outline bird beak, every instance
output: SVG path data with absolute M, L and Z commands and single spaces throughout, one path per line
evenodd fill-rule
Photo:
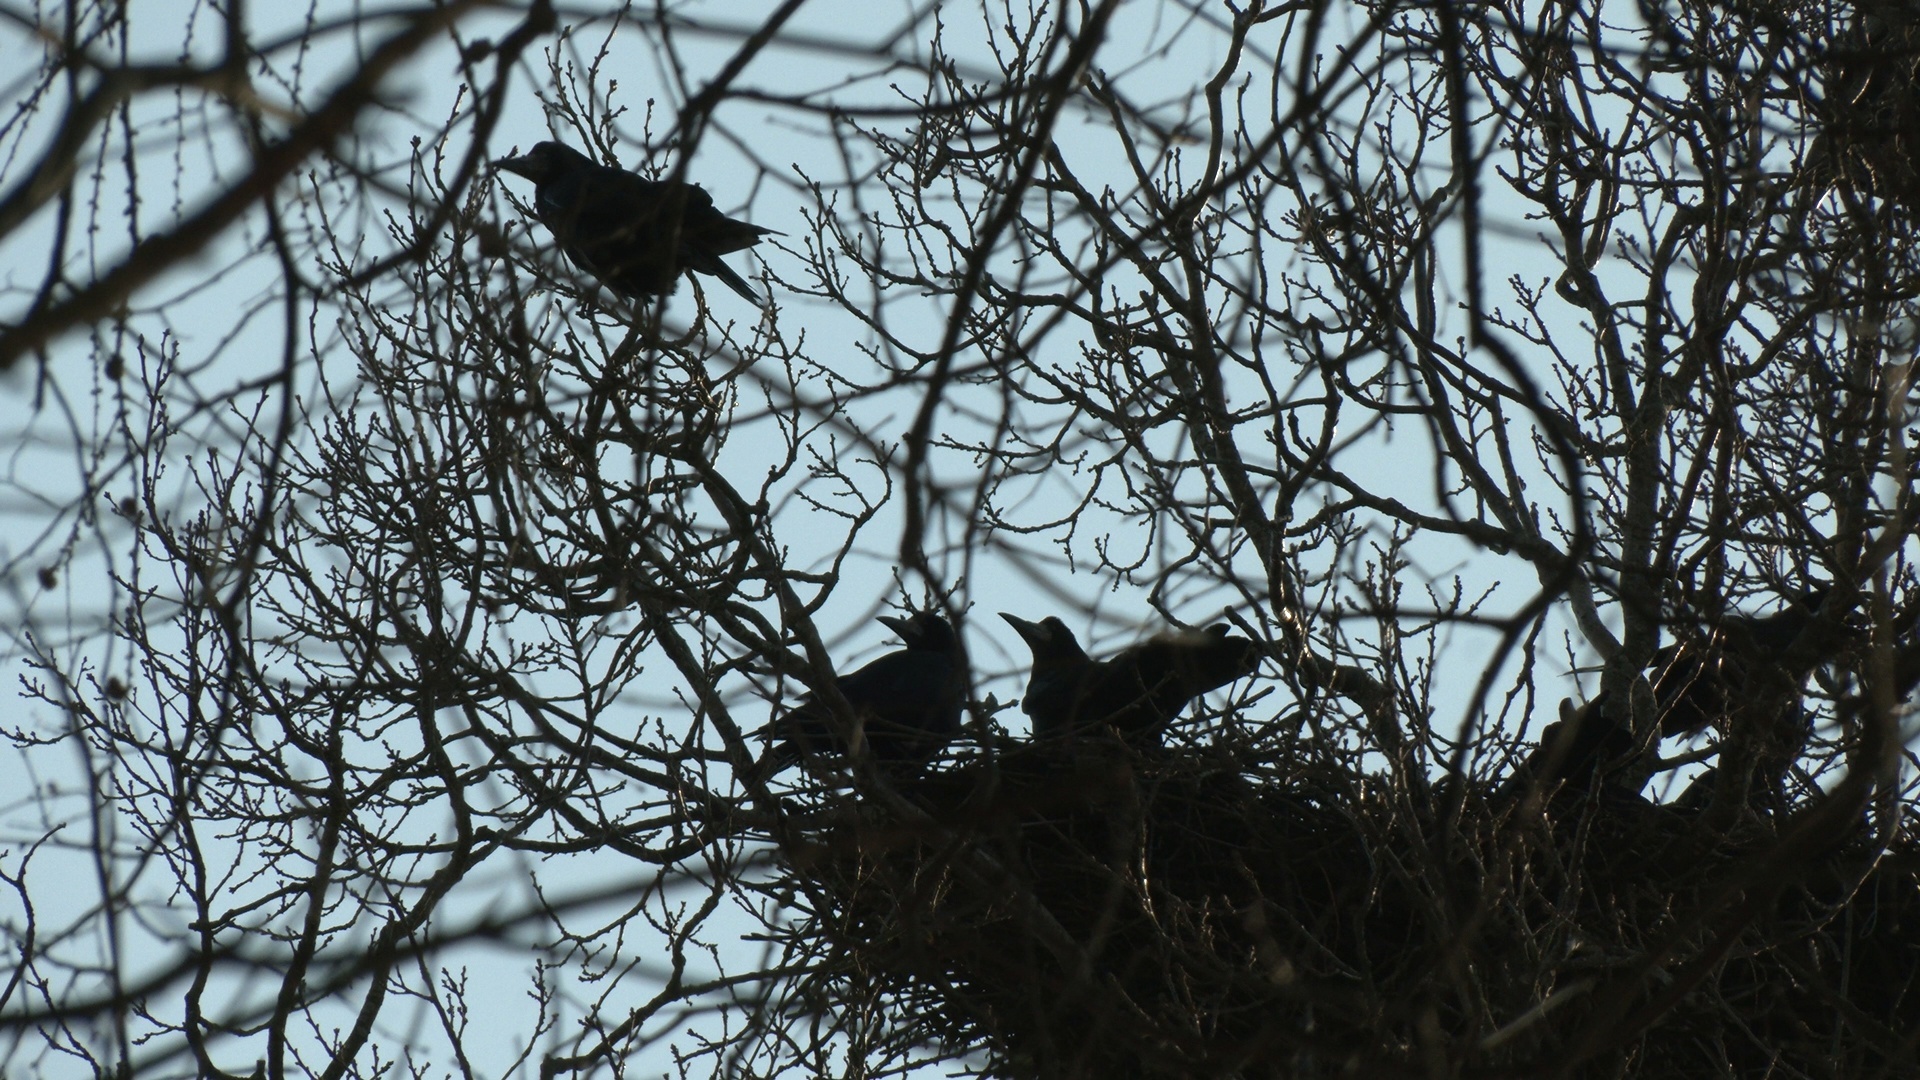
M 1004 612 L 999 612 L 999 616 L 1016 630 L 1025 642 L 1031 647 L 1045 640 L 1047 636 L 1039 625 Z
M 494 170 L 504 170 L 538 182 L 542 173 L 532 155 L 504 157 L 491 163 Z
M 876 620 L 891 630 L 905 642 L 910 622 L 909 618 L 897 616 L 884 615 L 878 616 Z

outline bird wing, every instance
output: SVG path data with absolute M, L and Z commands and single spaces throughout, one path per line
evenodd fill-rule
M 686 184 L 678 255 L 686 268 L 715 277 L 757 307 L 762 301 L 748 284 L 721 256 L 753 246 L 765 235 L 774 234 L 772 230 L 727 217 L 715 208 L 710 194 L 697 184 Z
M 673 193 L 665 183 L 648 180 L 619 169 L 587 163 L 544 185 L 536 195 L 536 209 L 571 261 L 615 291 L 630 296 L 670 293 L 682 268 L 666 245 Z
M 1203 633 L 1173 632 L 1157 635 L 1120 652 L 1097 666 L 1099 671 L 1087 681 L 1089 688 L 1075 723 L 1104 722 L 1132 736 L 1155 739 L 1162 728 L 1176 718 L 1193 698 L 1252 672 L 1258 657 L 1250 639 L 1227 636 L 1223 627 Z
M 716 208 L 710 194 L 701 185 L 688 183 L 686 189 L 683 216 L 683 246 L 690 243 L 713 255 L 721 255 L 752 247 L 767 235 L 782 235 L 775 230 L 728 217 Z
M 949 734 L 958 729 L 959 697 L 952 658 L 944 652 L 920 650 L 901 650 L 884 655 L 839 680 L 840 690 L 855 709 L 893 729 L 919 731 L 935 734 Z
M 963 688 L 950 653 L 922 650 L 902 650 L 885 655 L 838 680 L 839 689 L 859 717 L 869 752 L 878 760 L 928 760 L 959 731 Z M 824 704 L 811 695 L 773 725 L 788 741 L 769 759 L 774 770 L 799 759 L 803 752 L 826 752 L 830 747 L 845 751 L 845 743 Z

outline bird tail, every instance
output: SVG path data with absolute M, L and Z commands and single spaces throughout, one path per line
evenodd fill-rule
M 717 256 L 711 256 L 692 263 L 689 268 L 717 278 L 738 294 L 757 307 L 763 304 L 758 295 L 736 271 Z

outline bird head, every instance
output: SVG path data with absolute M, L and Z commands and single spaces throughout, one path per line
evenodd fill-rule
M 1088 657 L 1069 628 L 1058 617 L 1050 616 L 1036 623 L 1002 612 L 999 616 L 1015 629 L 1030 648 L 1036 664 L 1051 662 L 1084 661 Z
M 514 173 L 538 183 L 543 183 L 564 172 L 581 164 L 590 164 L 590 160 L 578 151 L 554 141 L 544 141 L 537 144 L 525 155 L 504 157 L 493 162 L 493 168 Z
M 957 636 L 951 624 L 936 611 L 927 610 L 912 613 L 908 616 L 880 616 L 877 620 L 895 633 L 909 650 L 926 651 L 948 651 L 957 644 Z

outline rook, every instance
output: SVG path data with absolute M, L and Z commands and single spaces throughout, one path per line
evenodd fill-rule
M 1039 739 L 1110 727 L 1134 742 L 1157 743 L 1164 728 L 1197 696 L 1254 671 L 1258 652 L 1252 640 L 1230 636 L 1228 625 L 1219 624 L 1199 632 L 1169 630 L 1100 661 L 1091 660 L 1059 617 L 1049 617 L 1037 623 L 1000 613 L 1029 646 L 1034 660 L 1023 706 Z
M 922 611 L 907 617 L 882 616 L 879 620 L 897 634 L 906 648 L 886 654 L 835 681 L 854 713 L 856 735 L 877 762 L 925 764 L 959 733 L 965 682 L 957 635 L 950 622 L 934 611 Z M 803 754 L 846 749 L 843 733 L 825 703 L 812 696 L 777 721 L 776 729 L 785 735 L 785 742 L 771 753 L 767 762 L 773 771 L 787 766 Z
M 493 166 L 535 181 L 534 211 L 572 262 L 615 292 L 630 299 L 672 293 L 681 273 L 690 271 L 713 275 L 756 306 L 761 299 L 720 256 L 750 247 L 775 231 L 723 216 L 714 206 L 710 195 L 699 185 L 677 181 L 656 181 L 598 163 L 559 142 L 544 141 L 522 156 L 499 159 Z

